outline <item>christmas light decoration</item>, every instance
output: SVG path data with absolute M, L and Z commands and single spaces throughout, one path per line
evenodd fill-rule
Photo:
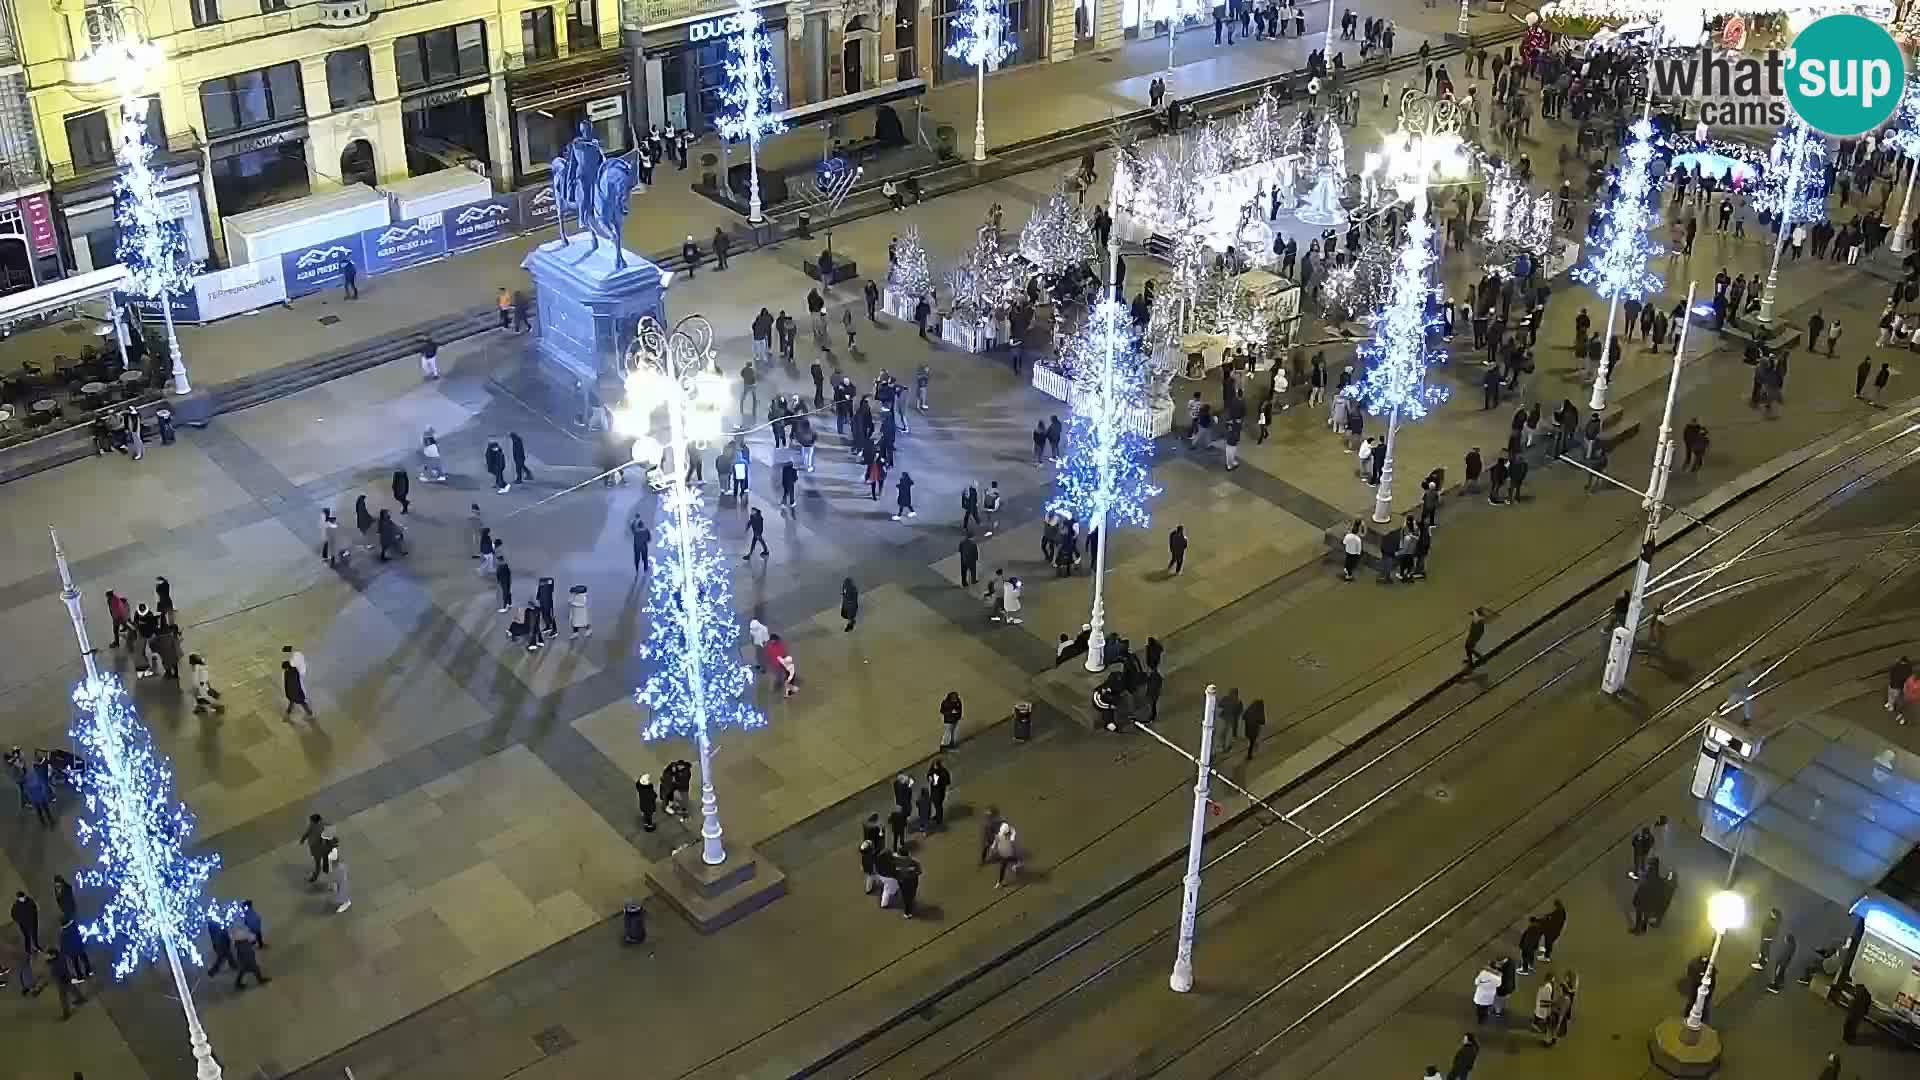
M 1398 254 L 1391 240 L 1384 232 L 1366 242 L 1356 256 L 1344 265 L 1337 265 L 1328 271 L 1320 287 L 1322 308 L 1329 319 L 1338 322 L 1350 321 L 1381 306 L 1390 298 Z
M 1920 175 L 1920 78 L 1909 77 L 1901 101 L 1885 133 L 1883 145 L 1908 160 L 1906 187 L 1898 215 L 1891 230 L 1890 251 L 1904 255 L 1909 246 L 1911 200 L 1916 175 Z
M 1523 254 L 1538 259 L 1554 247 L 1555 202 L 1552 193 L 1536 194 L 1506 167 L 1500 166 L 1488 176 L 1486 197 L 1487 221 L 1481 236 L 1488 270 L 1495 273 L 1511 273 L 1515 260 Z
M 715 123 L 722 137 L 731 141 L 746 140 L 749 150 L 750 222 L 759 223 L 763 218 L 757 163 L 758 147 L 762 139 L 785 131 L 787 126 L 776 117 L 784 98 L 776 78 L 771 39 L 762 17 L 751 0 L 738 0 L 732 18 L 737 30 L 729 39 L 729 58 L 726 65 L 726 84 L 721 93 L 722 106 Z
M 713 733 L 728 728 L 747 730 L 766 726 L 766 719 L 748 699 L 754 676 L 738 654 L 739 624 L 732 600 L 730 568 L 701 509 L 698 492 L 685 481 L 685 463 L 676 462 L 655 536 L 655 562 L 643 611 L 649 629 L 639 653 L 649 670 L 635 699 L 648 712 L 640 734 L 647 740 L 678 736 L 694 741 L 700 758 L 703 862 L 717 866 L 726 860 L 711 767 Z M 669 333 L 651 318 L 643 319 L 628 359 L 627 394 L 632 417 L 650 416 L 659 404 L 667 406 L 671 442 L 677 453 L 685 447 L 692 411 L 714 375 L 711 328 L 701 316 L 690 316 Z
M 1001 249 L 994 227 L 988 222 L 977 231 L 975 245 L 946 279 L 954 299 L 954 315 L 956 320 L 983 324 L 1009 309 L 1020 293 L 1024 275 L 1013 256 Z
M 1610 346 L 1618 307 L 1623 300 L 1637 300 L 1664 287 L 1662 277 L 1647 270 L 1650 261 L 1665 251 L 1653 238 L 1660 186 L 1650 173 L 1658 131 L 1646 115 L 1628 130 L 1632 140 L 1626 148 L 1615 195 L 1603 211 L 1601 245 L 1587 266 L 1575 269 L 1571 275 L 1609 301 L 1608 319 L 1601 337 L 1603 352 L 1589 404 L 1596 411 L 1605 408 L 1612 356 Z
M 1045 204 L 1031 214 L 1020 235 L 1019 253 L 1042 277 L 1053 278 L 1091 259 L 1096 252 L 1092 228 L 1061 185 L 1054 191 Z
M 1825 138 L 1799 122 L 1797 117 L 1776 135 L 1770 155 L 1768 168 L 1754 202 L 1762 213 L 1777 215 L 1778 236 L 1773 259 L 1764 285 L 1758 319 L 1761 326 L 1771 326 L 1777 292 L 1779 263 L 1797 225 L 1825 219 Z
M 1362 403 L 1372 415 L 1389 415 L 1397 419 L 1418 420 L 1448 399 L 1445 385 L 1428 385 L 1425 374 L 1430 366 L 1446 361 L 1444 351 L 1428 347 L 1429 332 L 1435 320 L 1429 314 L 1428 296 L 1431 288 L 1426 275 L 1435 258 L 1432 247 L 1433 230 L 1423 213 L 1417 213 L 1408 221 L 1406 241 L 1400 246 L 1393 267 L 1390 298 L 1386 306 L 1372 317 L 1373 336 L 1357 351 L 1364 365 L 1361 380 L 1349 387 L 1348 394 Z
M 928 253 L 916 225 L 909 225 L 903 232 L 894 248 L 894 261 L 888 272 L 888 286 L 895 294 L 915 303 L 932 292 L 933 286 Z
M 1783 215 L 1782 232 L 1790 225 L 1822 221 L 1827 217 L 1826 154 L 1825 139 L 1802 124 L 1796 118 L 1777 132 L 1773 140 L 1759 188 L 1754 195 L 1754 207 L 1764 217 Z
M 1315 181 L 1312 190 L 1296 215 L 1300 221 L 1317 226 L 1330 228 L 1344 225 L 1348 217 L 1342 205 L 1347 175 L 1344 139 L 1330 110 L 1324 116 L 1316 133 L 1312 150 L 1312 165 Z
M 81 683 L 72 696 L 79 714 L 69 732 L 78 753 L 88 764 L 73 775 L 85 811 L 77 822 L 80 843 L 96 853 L 92 866 L 75 874 L 80 885 L 101 890 L 106 896 L 96 918 L 81 928 L 86 939 L 115 947 L 114 976 L 123 979 L 163 956 L 168 936 L 193 964 L 202 963 L 195 942 L 208 920 L 227 925 L 236 911 L 207 899 L 206 886 L 221 864 L 218 855 L 188 856 L 184 850 L 196 827 L 193 814 L 173 797 L 173 771 L 140 721 L 123 684 L 115 675 L 107 674 Z
M 107 894 L 96 918 L 80 927 L 83 938 L 115 948 L 113 975 L 124 980 L 146 961 L 165 958 L 188 1031 L 197 1080 L 221 1080 L 222 1072 L 197 1013 L 181 959 L 182 952 L 195 966 L 202 962 L 195 943 L 206 922 L 231 923 L 238 911 L 208 899 L 206 885 L 219 866 L 218 856 L 185 854 L 196 824 L 190 811 L 174 799 L 171 768 L 154 747 L 150 732 L 141 724 L 119 678 L 100 672 L 86 627 L 79 590 L 75 587 L 57 532 L 49 530 L 54 559 L 86 676 L 72 696 L 78 713 L 69 732 L 79 759 L 69 777 L 84 807 L 76 823 L 81 846 L 93 849 L 94 863 L 74 875 L 78 884 Z
M 949 20 L 954 39 L 945 50 L 948 56 L 975 67 L 977 75 L 975 161 L 986 160 L 986 141 L 984 115 L 984 78 L 986 71 L 998 68 L 1005 59 L 1016 51 L 1017 45 L 1007 34 L 1009 24 L 1004 0 L 964 0 L 964 4 Z
M 159 177 L 152 168 L 154 149 L 146 134 L 146 99 L 129 95 L 122 98 L 122 140 L 117 154 L 122 170 L 116 184 L 117 256 L 128 271 L 132 292 L 157 304 L 167 333 L 175 393 L 186 394 L 191 390 L 172 316 L 172 297 L 191 292 L 198 268 L 187 255 L 179 225 L 164 212 L 159 187 Z

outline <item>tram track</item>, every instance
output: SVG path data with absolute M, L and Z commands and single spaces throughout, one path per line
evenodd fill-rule
M 1511 727 L 1529 699 L 1551 689 L 1591 662 L 1604 616 L 1562 619 L 1552 639 L 1474 690 L 1454 688 L 1433 699 L 1439 714 L 1387 725 L 1384 746 L 1350 771 L 1310 775 L 1283 792 L 1293 807 L 1277 815 L 1251 811 L 1209 840 L 1207 914 L 1227 911 L 1310 859 L 1316 846 L 1364 826 L 1368 815 L 1404 798 L 1409 787 L 1461 755 L 1461 751 Z M 971 1075 L 996 1050 L 1075 1003 L 1085 992 L 1146 959 L 1164 944 L 1173 920 L 1162 916 L 1180 888 L 1176 870 L 1164 865 L 1140 881 L 1120 905 L 1077 924 L 1047 949 L 1031 949 L 952 994 L 928 1002 L 911 1020 L 874 1032 L 793 1075 L 841 1077 Z M 1179 1050 L 1129 1062 L 1111 1075 L 1188 1075 L 1191 1056 L 1291 993 L 1319 983 L 1313 975 L 1338 967 L 1377 929 L 1412 907 L 1425 909 L 1437 886 L 1495 847 L 1510 845 L 1516 817 L 1426 873 L 1346 935 L 1317 935 L 1316 952 Z M 1910 451 L 1867 461 L 1920 430 L 1914 424 L 1873 439 L 1864 431 L 1838 459 L 1820 455 L 1798 466 L 1815 470 L 1685 553 L 1676 569 L 1750 524 L 1765 524 L 1761 538 L 1715 569 L 1812 549 L 1818 541 L 1799 541 L 1762 553 L 1768 542 L 1829 504 L 1831 499 L 1907 462 Z M 1831 592 L 1838 579 L 1815 592 L 1647 719 L 1621 734 L 1547 794 L 1563 798 L 1632 743 L 1651 744 L 1631 772 L 1612 778 L 1587 805 L 1609 798 L 1695 734 L 1701 722 L 1680 714 L 1723 674 Z M 1213 1075 L 1224 1075 L 1294 1034 L 1370 974 L 1416 946 L 1444 916 L 1426 920 L 1346 981 Z M 1522 847 L 1443 910 L 1450 914 L 1483 893 L 1539 844 Z M 1877 556 L 1915 539 L 1915 527 L 1874 534 Z M 1792 565 L 1763 571 L 1747 582 L 1806 575 L 1803 559 L 1789 559 Z M 1819 666 L 1828 668 L 1890 646 L 1876 639 Z M 1775 672 L 1794 655 L 1819 643 L 1811 634 L 1767 666 Z M 1840 630 L 1836 638 L 1866 634 L 1869 627 Z M 1888 575 L 1904 572 L 1918 556 L 1908 556 Z M 1356 791 L 1352 784 L 1363 776 L 1375 781 Z M 1833 628 L 1837 613 L 1816 634 Z

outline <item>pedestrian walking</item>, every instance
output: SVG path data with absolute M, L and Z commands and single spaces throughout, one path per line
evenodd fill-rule
M 1527 925 L 1520 935 L 1518 943 L 1519 951 L 1517 974 L 1522 976 L 1533 974 L 1535 957 L 1544 933 L 1541 916 L 1529 916 Z
M 907 797 L 908 805 L 894 807 L 890 812 L 887 819 L 888 828 L 891 838 L 890 852 L 904 854 L 907 850 L 907 833 L 910 815 L 912 784 L 908 779 L 907 786 L 908 792 Z
M 1479 1052 L 1479 1045 L 1475 1036 L 1471 1033 L 1466 1033 L 1450 1064 L 1447 1080 L 1469 1080 Z
M 314 719 L 314 714 L 308 702 L 300 673 L 289 661 L 282 661 L 283 688 L 287 703 L 282 719 L 290 719 L 293 711 L 297 707 L 303 711 L 309 720 Z
M 494 576 L 500 599 L 499 613 L 506 613 L 512 607 L 512 569 L 507 557 L 504 553 L 504 544 L 496 539 L 493 546 Z
M 991 845 L 992 855 L 998 866 L 996 889 L 1004 887 L 1009 869 L 1015 873 L 1016 883 L 1022 864 L 1022 859 L 1018 835 L 1011 822 L 1001 819 Z
M 69 918 L 62 922 L 59 932 L 58 947 L 61 954 L 68 959 L 72 969 L 79 978 L 84 979 L 93 977 L 94 970 L 85 947 L 85 940 L 75 919 Z
M 505 476 L 506 462 L 505 452 L 496 440 L 489 440 L 485 448 L 484 457 L 486 471 L 493 477 L 496 494 L 506 494 L 510 489 L 510 483 Z
M 1872 1004 L 1872 995 L 1865 985 L 1855 981 L 1852 985 L 1852 994 L 1848 1001 L 1843 1027 L 1843 1041 L 1848 1045 L 1856 1044 L 1860 1024 L 1868 1017 Z
M 11 917 L 22 938 L 23 948 L 30 952 L 41 949 L 38 904 L 23 890 L 16 892 L 16 897 L 11 908 Z
M 359 290 L 357 284 L 358 268 L 352 257 L 348 257 L 343 260 L 342 271 L 343 293 L 344 299 L 355 300 L 359 298 Z
M 1782 914 L 1778 907 L 1772 907 L 1762 925 L 1759 944 L 1755 958 L 1750 964 L 1750 970 L 1762 971 L 1767 968 L 1771 952 L 1780 929 Z
M 1841 1059 L 1837 1053 L 1829 1052 L 1817 1080 L 1840 1080 L 1841 1074 Z
M 1472 989 L 1471 998 L 1477 1023 L 1484 1025 L 1492 1014 L 1501 982 L 1501 975 L 1497 967 L 1497 961 L 1489 960 L 1478 972 L 1474 978 Z
M 636 792 L 643 831 L 651 833 L 657 830 L 654 818 L 658 808 L 658 794 L 653 784 L 650 774 L 642 774 L 635 783 Z
M 631 536 L 634 571 L 636 579 L 644 572 L 650 573 L 650 545 L 652 537 L 649 527 L 637 510 L 629 524 Z
M 1555 944 L 1565 928 L 1567 916 L 1566 908 L 1560 899 L 1556 898 L 1550 911 L 1541 917 L 1541 949 L 1538 959 L 1542 962 L 1551 963 Z
M 1233 687 L 1216 702 L 1216 730 L 1220 737 L 1220 751 L 1224 753 L 1231 750 L 1238 736 L 1243 708 L 1237 687 Z
M 930 763 L 927 775 L 927 784 L 932 800 L 932 823 L 937 826 L 944 826 L 944 806 L 952 781 L 951 775 L 941 758 L 937 757 Z
M 314 813 L 309 816 L 306 827 L 298 841 L 306 846 L 312 859 L 312 870 L 307 880 L 309 884 L 315 883 L 319 875 L 326 871 L 326 858 L 330 843 L 328 838 L 329 828 L 320 814 Z
M 841 591 L 840 617 L 846 621 L 842 632 L 850 632 L 856 626 L 859 606 L 859 596 L 858 591 L 852 579 L 848 577 L 843 579 Z
M 1782 940 L 1781 949 L 1774 959 L 1774 969 L 1771 978 L 1766 986 L 1767 992 L 1776 994 L 1781 992 L 1797 949 L 1797 937 L 1792 933 L 1787 933 Z
M 1913 663 L 1907 655 L 1903 654 L 1889 667 L 1887 695 L 1885 706 L 1886 711 L 1893 713 L 1897 721 L 1903 725 L 1907 722 L 1905 714 L 1909 697 L 1907 684 L 1913 679 L 1915 671 Z
M 962 718 L 963 707 L 961 698 L 957 691 L 949 691 L 943 699 L 939 707 L 942 725 L 942 732 L 938 748 L 945 750 L 953 748 L 957 743 L 957 731 Z
M 960 561 L 960 587 L 965 588 L 978 583 L 978 546 L 969 532 L 963 534 L 958 546 L 958 553 Z
M 1466 669 L 1470 671 L 1483 661 L 1484 657 L 1478 647 L 1485 634 L 1485 625 L 1490 613 L 1483 607 L 1478 607 L 1469 612 L 1469 624 L 1466 635 L 1464 648 Z
M 519 483 L 531 482 L 533 477 L 527 466 L 527 456 L 525 444 L 521 436 L 516 432 L 509 432 L 509 439 L 511 451 L 511 456 L 515 471 L 514 482 Z
M 1260 734 L 1264 727 L 1266 706 L 1263 699 L 1257 698 L 1247 705 L 1242 715 L 1242 725 L 1247 738 L 1247 747 L 1245 759 L 1250 762 L 1254 754 Z
M 328 868 L 332 883 L 333 897 L 336 913 L 344 913 L 353 905 L 348 867 L 337 839 L 333 839 L 329 830 L 330 837 L 333 841 L 328 852 Z
M 1870 402 L 1879 405 L 1890 380 L 1890 364 L 1883 362 L 1873 379 L 1873 392 Z
M 87 999 L 80 987 L 80 978 L 63 956 L 55 951 L 46 951 L 49 962 L 49 973 L 58 991 L 62 1012 L 61 1019 L 66 1021 L 71 1015 L 73 1006 L 86 1003 Z
M 400 504 L 402 514 L 408 513 L 410 508 L 409 494 L 410 488 L 410 479 L 407 470 L 399 469 L 392 472 L 391 483 L 391 489 L 396 502 Z
M 918 516 L 912 505 L 912 491 L 914 483 L 909 472 L 902 470 L 896 482 L 897 497 L 896 502 L 896 511 L 890 518 L 894 521 L 900 521 L 904 517 Z
M 1178 576 L 1183 570 L 1185 557 L 1188 546 L 1188 538 L 1183 524 L 1176 527 L 1168 533 L 1168 546 L 1170 557 L 1166 572 L 1171 576 Z
M 576 584 L 570 587 L 568 600 L 569 616 L 570 640 L 591 635 L 590 614 L 588 608 L 588 587 L 584 584 Z
M 215 975 L 224 967 L 239 967 L 233 953 L 233 940 L 227 929 L 214 919 L 209 918 L 206 922 L 206 931 L 208 935 L 213 956 L 213 962 L 206 973 L 209 977 Z
M 1364 540 L 1361 531 L 1361 522 L 1356 519 L 1342 539 L 1343 561 L 1342 578 L 1346 581 L 1351 582 L 1362 557 L 1364 545 Z
M 1646 871 L 1648 859 L 1654 847 L 1654 837 L 1650 827 L 1643 825 L 1631 835 L 1630 846 L 1632 858 L 1632 867 L 1628 873 L 1629 879 L 1640 881 Z
M 260 949 L 265 949 L 269 947 L 264 936 L 263 920 L 251 900 L 243 900 L 241 904 L 240 913 L 241 922 L 254 937 Z
M 751 510 L 746 524 L 749 537 L 749 545 L 742 557 L 742 561 L 750 561 L 757 545 L 763 559 L 770 559 L 770 552 L 764 539 L 764 518 L 760 509 L 756 507 Z
M 271 982 L 271 978 L 265 975 L 259 967 L 257 952 L 258 944 L 252 932 L 243 927 L 231 935 L 232 960 L 236 968 L 235 991 L 244 989 L 247 975 L 252 974 L 259 985 L 265 985 Z

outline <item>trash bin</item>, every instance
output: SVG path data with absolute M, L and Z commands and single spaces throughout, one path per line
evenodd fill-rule
M 810 225 L 811 225 L 810 216 L 807 212 L 801 212 L 796 215 L 795 234 L 800 239 L 810 239 L 812 235 Z
M 1016 741 L 1023 742 L 1030 740 L 1032 733 L 1032 718 L 1033 706 L 1026 702 L 1017 702 L 1013 707 L 1013 731 Z
M 645 912 L 637 900 L 628 899 L 623 907 L 623 944 L 642 944 L 646 938 Z

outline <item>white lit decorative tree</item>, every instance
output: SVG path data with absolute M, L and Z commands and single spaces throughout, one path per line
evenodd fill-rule
M 1664 280 L 1647 270 L 1650 261 L 1665 250 L 1652 239 L 1659 186 L 1650 173 L 1657 133 L 1651 121 L 1644 117 L 1629 130 L 1632 140 L 1626 149 L 1616 193 L 1603 212 L 1602 242 L 1589 263 L 1573 272 L 1574 278 L 1609 300 L 1608 318 L 1601 339 L 1602 358 L 1589 405 L 1595 411 L 1605 409 L 1611 354 L 1611 343 L 1618 307 L 1623 299 L 1638 299 L 1661 289 Z
M 916 225 L 909 225 L 902 233 L 895 247 L 894 261 L 888 271 L 888 288 L 910 306 L 931 293 L 933 285 L 928 254 Z
M 1062 185 L 1049 198 L 1045 205 L 1035 210 L 1021 231 L 1018 253 L 1049 286 L 1069 270 L 1090 260 L 1095 255 L 1095 242 L 1090 226 Z M 1059 341 L 1062 314 L 1059 304 L 1052 304 L 1053 340 Z
M 787 130 L 776 116 L 784 99 L 773 60 L 771 38 L 752 0 L 738 0 L 733 17 L 738 28 L 729 40 L 729 59 L 726 66 L 727 82 L 722 92 L 722 107 L 716 125 L 723 138 L 747 141 L 749 149 L 749 220 L 757 225 L 764 220 L 757 164 L 760 140 Z
M 950 20 L 954 39 L 946 49 L 947 55 L 976 68 L 977 83 L 974 161 L 986 161 L 986 132 L 984 118 L 984 77 L 987 71 L 997 69 L 1018 47 L 1008 34 L 1009 24 L 1004 0 L 964 0 L 964 5 Z
M 1812 130 L 1795 117 L 1776 134 L 1761 187 L 1755 197 L 1755 209 L 1763 215 L 1777 215 L 1779 219 L 1779 237 L 1763 291 L 1758 319 L 1762 325 L 1771 326 L 1777 292 L 1779 260 L 1796 226 L 1824 220 L 1827 214 L 1826 165 L 1827 150 L 1824 136 Z
M 1554 246 L 1554 196 L 1550 193 L 1537 194 L 1503 165 L 1488 176 L 1486 197 L 1487 221 L 1481 236 L 1487 269 L 1497 273 L 1511 273 L 1514 261 L 1522 254 L 1538 259 L 1547 254 Z
M 186 1022 L 198 1080 L 220 1080 L 221 1072 L 198 1016 L 182 961 L 198 966 L 202 962 L 195 943 L 207 921 L 228 925 L 238 912 L 209 899 L 206 886 L 221 863 L 217 855 L 187 855 L 195 824 L 194 814 L 174 798 L 171 766 L 155 748 L 118 676 L 99 672 L 81 609 L 81 595 L 74 585 L 56 532 L 51 538 L 66 605 L 80 646 L 86 677 L 72 694 L 77 714 L 69 733 L 84 766 L 71 774 L 83 807 L 77 822 L 79 842 L 94 853 L 91 865 L 74 876 L 79 884 L 105 895 L 97 917 L 80 928 L 84 938 L 114 947 L 114 977 L 125 979 L 149 961 L 166 960 Z
M 1911 77 L 1907 80 L 1899 107 L 1887 130 L 1884 144 L 1905 159 L 1908 172 L 1907 182 L 1898 217 L 1891 231 L 1890 250 L 1897 254 L 1904 254 L 1909 248 L 1910 210 L 1915 177 L 1920 174 L 1920 77 Z
M 1047 508 L 1052 512 L 1067 515 L 1101 535 L 1095 558 L 1087 669 L 1095 672 L 1104 668 L 1104 572 L 1110 540 L 1107 527 L 1120 523 L 1144 528 L 1150 521 L 1148 502 L 1161 491 L 1150 482 L 1149 384 L 1148 365 L 1127 307 L 1111 294 L 1093 307 L 1085 326 L 1067 344 L 1068 366 L 1073 380 L 1070 401 L 1072 411 L 1066 433 L 1066 451 L 1057 468 L 1056 491 Z
M 1315 177 L 1313 186 L 1305 202 L 1297 212 L 1298 219 L 1313 225 L 1330 228 L 1342 226 L 1348 219 L 1342 203 L 1346 184 L 1347 168 L 1343 136 L 1329 109 L 1324 115 L 1316 132 L 1312 149 L 1312 173 Z
M 961 324 L 970 323 L 977 329 L 982 329 L 999 314 L 1008 310 L 1020 291 L 1022 275 L 1012 255 L 1002 250 L 992 224 L 983 224 L 977 233 L 975 245 L 947 278 L 953 295 L 955 320 Z
M 172 316 L 172 297 L 191 292 L 197 268 L 185 252 L 179 227 L 163 212 L 158 177 L 152 167 L 154 148 L 147 136 L 145 99 L 128 96 L 122 99 L 122 138 L 118 153 L 121 169 L 116 192 L 118 231 L 117 255 L 129 273 L 134 293 L 157 303 L 166 329 L 174 393 L 182 395 L 192 392 Z

